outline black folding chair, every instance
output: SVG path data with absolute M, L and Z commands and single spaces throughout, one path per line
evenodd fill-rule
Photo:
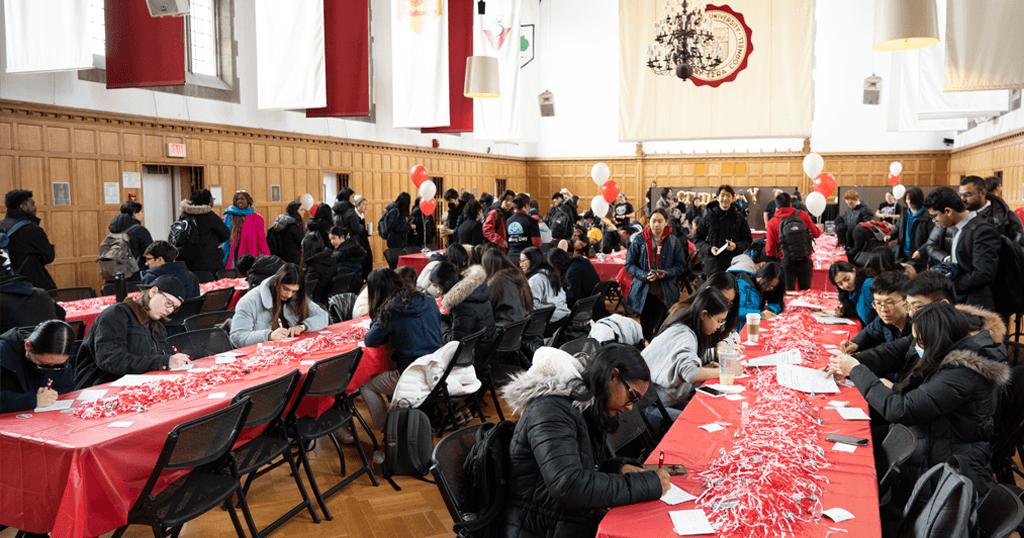
M 81 320 L 72 320 L 67 322 L 75 331 L 76 336 L 76 340 L 83 340 L 87 332 L 87 328 L 85 322 Z
M 235 287 L 226 287 L 228 288 L 215 289 L 202 294 L 203 300 L 201 307 L 201 312 L 227 311 L 235 292 Z
M 359 364 L 362 348 L 357 347 L 351 351 L 315 363 L 308 371 L 299 393 L 287 416 L 285 425 L 293 440 L 297 442 L 299 449 L 299 463 L 305 467 L 306 474 L 325 519 L 329 521 L 333 519 L 326 505 L 325 500 L 342 489 L 364 473 L 369 475 L 372 484 L 376 487 L 379 483 L 374 475 L 361 444 L 352 418 L 359 415 L 354 408 L 351 395 L 347 394 L 347 386 Z M 336 449 L 341 463 L 342 476 L 346 475 L 344 454 L 334 433 L 347 426 L 352 435 L 363 466 L 357 471 L 321 494 L 309 461 L 306 447 L 307 443 L 326 436 L 330 438 Z M 334 397 L 334 405 L 318 417 L 298 417 L 297 411 L 306 396 L 315 397 Z
M 562 325 L 552 336 L 548 345 L 552 347 L 559 347 L 568 340 L 585 337 L 589 335 L 590 323 L 593 318 L 593 310 L 596 303 L 601 299 L 601 295 L 592 295 L 585 298 L 579 299 L 572 308 L 569 314 L 561 321 Z
M 1024 520 L 1024 504 L 1012 489 L 1002 484 L 994 484 L 987 495 L 980 502 L 977 509 L 977 538 L 1008 538 Z
M 203 306 L 204 296 L 187 299 L 182 302 L 181 306 L 163 320 L 161 322 L 166 328 L 171 329 L 179 328 L 183 329 L 184 320 L 200 313 Z M 173 334 L 174 331 L 168 331 Z
M 331 324 L 338 323 L 352 319 L 352 315 L 354 304 L 357 298 L 356 294 L 348 292 L 330 296 L 328 300 L 328 308 Z
M 238 278 L 238 273 L 237 269 L 233 268 L 229 269 L 225 269 L 217 272 L 218 279 L 231 279 Z
M 90 287 L 80 286 L 78 287 L 60 288 L 47 291 L 51 298 L 56 302 L 67 302 L 97 297 L 96 290 Z
M 352 282 L 355 278 L 355 273 L 344 273 L 335 275 L 332 279 L 329 287 L 327 297 L 332 297 L 338 294 L 350 292 Z
M 186 331 L 194 331 L 198 329 L 213 328 L 234 316 L 234 311 L 212 311 L 198 314 L 185 319 L 183 325 Z
M 193 271 L 193 273 L 197 278 L 200 283 L 212 282 L 218 279 L 212 272 L 204 271 Z
M 525 341 L 536 337 L 542 337 L 546 328 L 550 321 L 555 309 L 554 305 L 539 309 L 533 310 L 530 315 L 530 320 L 524 330 L 522 337 Z
M 400 248 L 389 248 L 384 251 L 384 257 L 389 267 L 393 270 L 397 268 L 399 261 L 399 257 L 406 254 L 404 249 Z
M 599 297 L 592 310 L 592 319 L 597 320 L 609 315 L 606 304 L 612 285 L 617 283 L 614 281 L 600 281 L 591 291 L 591 295 L 598 295 Z
M 880 456 L 879 467 L 887 469 L 879 481 L 879 506 L 885 506 L 891 501 L 892 487 L 898 479 L 901 472 L 900 467 L 915 450 L 917 443 L 917 439 L 914 433 L 904 425 L 898 424 L 892 424 L 888 433 L 882 443 L 882 450 Z
M 255 478 L 262 476 L 282 463 L 287 463 L 302 497 L 303 501 L 262 530 L 258 530 L 246 504 L 241 506 L 252 536 L 262 538 L 306 508 L 314 523 L 320 523 L 320 519 L 316 513 L 303 483 L 290 447 L 289 438 L 284 427 L 284 411 L 298 383 L 300 376 L 299 370 L 294 370 L 289 374 L 263 384 L 243 390 L 235 396 L 234 401 L 240 401 L 248 397 L 252 402 L 252 407 L 243 428 L 254 428 L 267 425 L 261 434 L 232 452 L 240 476 L 248 475 L 240 493 L 241 497 L 246 497 Z M 283 456 L 282 460 L 275 464 L 273 460 Z
M 102 286 L 100 294 L 103 296 L 116 295 L 116 282 L 108 282 Z M 125 282 L 125 294 L 133 293 L 139 291 L 138 282 Z
M 496 384 L 507 382 L 509 374 L 520 369 L 517 360 L 511 365 L 508 357 L 519 353 L 522 343 L 522 336 L 531 318 L 527 317 L 511 323 L 500 329 L 494 344 L 493 350 L 488 357 L 477 362 L 476 372 L 482 384 L 481 391 L 490 391 L 498 415 L 500 420 L 505 420 L 496 392 Z
M 439 441 L 435 447 L 432 456 L 432 465 L 430 471 L 453 520 L 457 523 L 469 519 L 469 515 L 463 512 L 460 500 L 459 491 L 461 482 L 463 465 L 471 448 L 475 444 L 478 431 L 482 428 L 483 424 L 476 424 L 462 429 L 447 436 Z
M 410 246 L 412 245 L 405 247 L 404 252 L 406 254 L 417 254 L 421 253 L 422 249 L 422 247 L 418 246 Z
M 559 349 L 573 355 L 580 353 L 584 353 L 592 358 L 601 348 L 601 344 L 595 339 L 587 337 L 588 338 L 580 338 L 563 344 Z
M 446 408 L 445 414 L 439 422 L 438 437 L 442 437 L 447 428 L 445 421 L 450 421 L 453 432 L 459 429 L 454 410 L 456 405 L 468 400 L 483 423 L 485 418 L 479 404 L 479 400 L 476 393 L 463 395 L 450 395 L 446 381 L 455 367 L 473 367 L 475 358 L 475 350 L 478 343 L 488 329 L 484 328 L 462 338 L 453 357 L 429 394 L 419 407 L 430 405 L 444 404 Z
M 115 531 L 112 538 L 120 538 L 131 524 L 149 525 L 158 538 L 164 537 L 171 528 L 175 537 L 179 534 L 183 525 L 223 503 L 227 506 L 233 524 L 239 538 L 247 538 L 230 498 L 241 489 L 241 483 L 233 458 L 227 457 L 236 441 L 252 403 L 247 399 L 235 402 L 223 409 L 177 426 L 169 434 L 155 466 L 154 470 L 128 515 L 126 524 Z M 159 494 L 154 495 L 153 490 L 164 471 L 190 469 L 194 469 L 164 488 Z M 238 495 L 244 512 L 248 510 L 244 496 Z
M 225 331 L 219 328 L 209 328 L 184 332 L 167 338 L 168 343 L 173 346 L 178 352 L 183 353 L 194 359 L 207 357 L 234 349 L 229 336 Z

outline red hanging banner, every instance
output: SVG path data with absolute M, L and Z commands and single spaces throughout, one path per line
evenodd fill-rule
M 473 102 L 471 98 L 467 98 L 463 95 L 467 58 L 473 54 L 473 28 L 474 6 L 473 0 L 448 0 L 449 46 L 449 90 L 450 126 L 420 129 L 422 133 L 452 133 L 473 132 Z
M 185 84 L 185 56 L 184 21 L 182 17 L 151 17 L 146 2 L 135 0 L 105 0 L 106 61 L 106 80 L 108 89 L 139 87 L 170 86 L 180 86 Z
M 306 117 L 361 117 L 370 115 L 369 51 L 369 9 L 368 0 L 324 0 L 324 17 L 327 107 L 306 110 Z

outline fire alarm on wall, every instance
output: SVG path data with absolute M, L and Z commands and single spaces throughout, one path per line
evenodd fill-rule
M 432 147 L 436 149 L 440 147 L 440 144 L 438 139 L 432 139 Z

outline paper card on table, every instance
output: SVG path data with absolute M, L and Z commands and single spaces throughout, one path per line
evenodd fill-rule
M 218 364 L 228 364 L 232 363 L 236 360 L 235 357 L 215 356 L 215 363 Z
M 792 307 L 804 307 L 808 308 L 817 309 L 821 308 L 821 305 L 815 304 L 808 302 L 803 301 L 799 299 L 795 299 L 787 302 L 787 306 Z
M 857 323 L 852 320 L 846 318 L 842 318 L 831 316 L 821 316 L 817 317 L 817 321 L 824 324 L 831 325 L 854 325 Z
M 862 409 L 858 407 L 843 407 L 835 409 L 840 415 L 840 416 L 846 420 L 870 420 L 869 415 Z
M 154 375 L 132 374 L 126 374 L 117 380 L 111 383 L 110 386 L 115 387 L 135 386 L 150 382 L 165 380 L 172 380 L 180 377 L 180 374 L 170 375 Z
M 131 426 L 135 423 L 132 421 L 117 421 L 109 424 L 108 427 L 117 428 L 126 428 Z
M 190 363 L 186 363 L 173 367 L 169 368 L 170 371 L 184 371 L 191 370 L 194 364 Z
M 330 334 L 333 332 L 329 330 L 324 329 L 326 330 L 323 330 L 319 331 L 319 334 Z
M 748 359 L 744 364 L 749 367 L 772 366 L 783 364 L 797 364 L 803 361 L 799 350 L 790 350 L 783 352 L 775 353 L 756 358 Z
M 745 400 L 747 398 L 739 394 L 725 394 L 725 399 L 733 401 Z
M 847 335 L 849 332 L 850 331 L 840 330 L 833 330 L 832 332 L 835 334 L 843 335 Z
M 301 362 L 300 360 L 300 365 L 307 366 L 312 366 L 317 361 L 313 360 L 302 360 Z
M 669 492 L 662 496 L 660 500 L 669 505 L 675 505 L 696 499 L 697 497 L 683 490 L 674 484 L 670 484 L 670 488 Z
M 849 405 L 849 402 L 843 401 L 832 400 L 832 401 L 827 402 L 826 407 L 839 408 L 845 407 Z
M 788 364 L 780 364 L 777 369 L 777 379 L 778 383 L 786 387 L 803 392 L 814 393 L 838 393 L 839 389 L 835 382 L 831 376 L 824 377 L 821 370 Z
M 371 319 L 367 319 L 353 325 L 353 327 L 369 328 L 371 324 Z
M 703 510 L 698 509 L 694 510 L 673 511 L 669 512 L 676 533 L 680 535 L 691 535 L 714 534 L 715 531 L 708 520 Z
M 857 446 L 843 443 L 835 443 L 831 449 L 836 451 L 852 453 L 856 450 Z
M 822 514 L 828 517 L 837 523 L 850 519 L 852 519 L 856 516 L 844 509 L 840 508 L 833 508 L 823 511 Z
M 211 393 L 206 397 L 209 399 L 222 399 L 226 398 L 227 394 L 226 392 L 214 392 L 216 393 Z
M 723 430 L 723 427 L 714 423 L 703 425 L 698 427 L 710 433 Z
M 237 352 L 231 351 L 224 351 L 214 356 L 217 357 L 230 357 L 235 358 L 243 355 L 245 354 Z
M 285 342 L 283 343 L 291 342 L 295 340 L 297 340 L 298 337 L 287 337 L 289 338 L 284 338 L 280 340 L 277 341 L 280 342 Z
M 840 383 L 842 385 L 846 387 L 855 387 L 855 385 L 852 381 L 852 380 L 847 379 L 843 379 Z
M 844 354 L 838 349 L 826 349 L 827 352 L 833 355 L 837 355 L 836 356 Z
M 742 385 L 724 385 L 716 383 L 708 386 L 712 388 L 724 393 L 729 394 L 735 394 L 743 392 L 746 388 Z
M 838 349 L 838 347 L 837 345 L 829 344 L 824 344 L 823 347 L 827 349 Z
M 76 400 L 86 402 L 94 401 L 99 399 L 105 396 L 107 392 L 107 389 L 93 389 L 89 390 L 84 390 L 77 396 Z
M 54 402 L 54 403 L 47 407 L 35 408 L 34 412 L 56 411 L 70 408 L 73 404 L 75 400 L 58 400 Z

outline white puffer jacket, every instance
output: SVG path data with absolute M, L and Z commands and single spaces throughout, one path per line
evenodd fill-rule
M 417 408 L 423 402 L 439 381 L 449 363 L 453 358 L 459 346 L 459 341 L 451 341 L 433 353 L 421 357 L 412 363 L 401 375 L 394 391 L 389 410 L 392 411 L 397 408 L 399 403 Z M 476 376 L 475 369 L 471 367 L 454 367 L 447 380 L 449 394 L 455 396 L 475 393 L 480 389 L 481 383 Z

